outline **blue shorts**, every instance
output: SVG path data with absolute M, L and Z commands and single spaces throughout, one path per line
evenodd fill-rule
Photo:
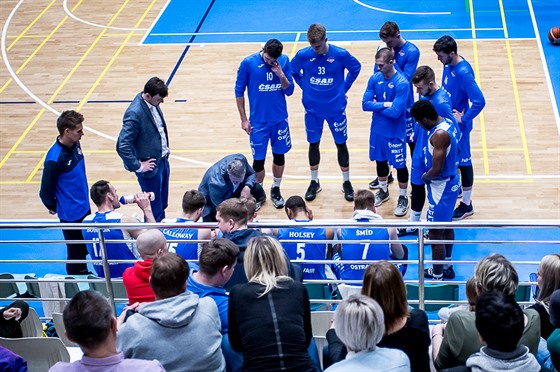
M 369 156 L 371 161 L 386 161 L 396 169 L 401 169 L 406 167 L 406 143 L 404 139 L 391 138 L 387 138 L 380 135 L 370 132 L 370 147 Z
M 324 121 L 326 120 L 331 131 L 335 144 L 342 144 L 346 142 L 348 137 L 347 134 L 347 121 L 345 112 L 342 112 L 340 115 L 331 117 L 322 117 L 306 112 L 305 115 L 305 124 L 308 143 L 315 143 L 320 141 L 322 136 Z
M 427 222 L 448 222 L 452 221 L 453 214 L 460 189 L 460 178 L 456 175 L 449 179 L 439 180 L 432 180 L 430 184 L 427 185 L 429 207 L 427 213 Z
M 250 135 L 250 144 L 254 160 L 264 160 L 266 157 L 267 148 L 269 140 L 271 144 L 272 152 L 276 154 L 285 154 L 292 148 L 290 133 L 287 118 L 276 123 L 251 123 L 252 127 Z
M 472 130 L 472 122 L 467 123 L 459 123 L 459 128 L 461 132 L 461 136 L 459 142 L 459 166 L 465 166 L 472 165 L 472 161 L 470 141 L 470 134 Z

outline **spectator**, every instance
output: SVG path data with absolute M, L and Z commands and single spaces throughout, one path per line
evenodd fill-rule
M 310 307 L 307 291 L 303 285 L 289 277 L 284 250 L 275 238 L 268 236 L 261 236 L 250 239 L 244 258 L 244 269 L 249 282 L 234 287 L 230 292 L 229 311 L 229 339 L 233 349 L 242 352 L 244 360 L 243 371 L 283 370 L 315 371 L 313 363 L 307 350 L 312 338 Z
M 471 355 L 466 362 L 466 366 L 472 371 L 507 371 L 516 372 L 537 371 L 541 369 L 534 356 L 530 354 L 527 346 L 519 344 L 524 328 L 524 317 L 523 312 L 512 296 L 508 296 L 503 292 L 491 291 L 482 293 L 477 300 L 476 309 L 476 328 L 486 345 L 480 348 L 480 352 Z
M 161 230 L 167 240 L 181 240 L 181 242 L 172 242 L 168 243 L 168 250 L 178 254 L 186 260 L 197 260 L 200 249 L 202 244 L 190 241 L 205 240 L 209 240 L 211 236 L 211 230 L 207 229 L 202 229 L 191 227 L 183 228 L 166 228 Z M 189 190 L 183 195 L 182 204 L 182 216 L 175 219 L 165 219 L 161 222 L 168 223 L 191 223 L 196 222 L 200 219 L 204 207 L 206 203 L 206 199 L 202 193 L 196 190 Z
M 436 325 L 432 331 L 432 350 L 435 369 L 449 368 L 460 365 L 464 365 L 469 356 L 478 351 L 482 346 L 475 323 L 475 314 L 467 311 L 455 311 L 449 318 L 449 323 Z M 491 291 L 501 291 L 507 296 L 514 297 L 518 287 L 518 275 L 513 265 L 502 254 L 493 254 L 479 261 L 475 270 L 475 276 L 478 298 L 484 293 Z M 537 355 L 538 346 L 540 337 L 540 326 L 539 315 L 535 310 L 527 309 L 524 313 L 525 328 L 520 342 L 527 346 L 533 355 Z
M 122 351 L 127 358 L 158 359 L 167 371 L 225 371 L 225 362 L 220 347 L 222 340 L 219 316 L 215 302 L 209 298 L 201 298 L 185 289 L 188 276 L 188 264 L 177 254 L 169 252 L 153 259 L 150 280 L 150 285 L 156 297 L 156 302 L 141 304 L 136 303 L 127 309 L 137 311 L 123 324 L 126 311 L 119 318 L 120 327 L 117 336 L 117 348 Z
M 140 222 L 134 217 L 115 212 L 121 206 L 116 188 L 106 180 L 100 180 L 92 185 L 90 191 L 90 197 L 98 208 L 97 212 L 86 217 L 83 222 L 86 223 L 136 223 Z M 135 260 L 140 258 L 136 250 L 136 245 L 131 241 L 136 238 L 145 230 L 141 229 L 103 229 L 103 233 L 105 240 L 122 240 L 127 242 L 113 243 L 106 243 L 107 255 L 107 260 Z M 102 253 L 98 244 L 93 241 L 99 240 L 99 234 L 98 229 L 92 228 L 82 229 L 85 240 L 92 242 L 88 244 L 88 250 L 92 259 L 97 260 L 102 260 Z M 136 193 L 133 200 L 144 213 L 145 222 L 155 222 L 151 208 L 148 194 L 144 193 Z M 125 269 L 134 265 L 131 263 L 110 263 L 110 277 L 122 277 Z M 94 267 L 96 272 L 99 277 L 105 277 L 102 263 L 94 263 Z
M 214 164 L 207 170 L 202 179 L 198 189 L 206 197 L 206 204 L 202 213 L 203 221 L 208 222 L 216 222 L 216 208 L 222 202 L 230 198 L 247 197 L 251 196 L 255 197 L 259 206 L 266 200 L 266 195 L 263 188 L 256 180 L 256 173 L 249 164 L 245 156 L 241 154 L 233 154 L 225 157 Z
M 380 347 L 402 350 L 408 357 L 412 371 L 430 371 L 429 360 L 430 335 L 427 315 L 420 309 L 409 310 L 406 295 L 405 285 L 402 276 L 396 267 L 388 261 L 383 260 L 370 265 L 365 271 L 362 294 L 370 297 L 378 303 L 384 313 L 384 325 L 380 340 L 375 343 Z M 335 315 L 335 330 L 328 330 L 327 337 L 329 348 L 329 357 L 335 362 L 342 360 L 346 355 L 346 350 L 343 346 L 344 339 L 338 334 Z
M 550 302 L 549 311 L 550 316 L 549 318 L 550 322 L 556 329 L 552 332 L 547 341 L 547 346 L 550 353 L 552 362 L 556 370 L 560 371 L 560 289 L 554 291 L 550 298 Z
M 449 320 L 449 316 L 455 311 L 462 310 L 474 312 L 475 310 L 477 296 L 476 287 L 476 281 L 474 276 L 468 279 L 465 287 L 468 304 L 460 305 L 453 305 L 449 307 L 445 307 L 441 308 L 438 312 L 438 316 L 441 321 L 445 323 Z
M 28 372 L 27 361 L 20 356 L 14 353 L 10 350 L 0 345 L 0 370 L 4 372 Z
M 155 296 L 150 286 L 149 281 L 153 258 L 160 256 L 168 251 L 166 239 L 160 231 L 155 229 L 150 229 L 140 234 L 137 239 L 136 246 L 142 260 L 135 263 L 134 266 L 126 269 L 123 274 L 123 281 L 129 300 L 129 304 L 148 302 L 155 302 Z
M 348 350 L 347 358 L 326 369 L 325 371 L 404 371 L 410 371 L 410 364 L 407 356 L 402 351 L 377 346 L 385 331 L 383 311 L 374 299 L 364 295 L 352 295 L 340 303 L 335 312 L 334 319 L 334 329 Z
M 84 354 L 81 360 L 72 363 L 58 362 L 50 370 L 51 372 L 94 371 L 114 372 L 119 371 L 165 371 L 160 363 L 156 360 L 125 359 L 122 352 L 117 352 L 116 346 L 117 330 L 117 320 L 113 315 L 113 310 L 107 300 L 100 293 L 90 290 L 78 292 L 64 309 L 63 320 L 68 339 L 78 344 Z
M 16 301 L 0 309 L 0 337 L 9 338 L 19 338 L 23 337 L 22 332 L 21 326 L 21 322 L 27 318 L 29 311 L 29 306 L 26 302 L 20 301 Z

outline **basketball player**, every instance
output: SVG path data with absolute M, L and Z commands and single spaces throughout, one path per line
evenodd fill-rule
M 474 180 L 474 175 L 470 145 L 470 134 L 472 130 L 474 118 L 479 115 L 485 105 L 485 99 L 475 79 L 475 75 L 471 66 L 464 58 L 457 54 L 457 42 L 451 37 L 446 35 L 441 37 L 434 43 L 433 50 L 437 56 L 439 61 L 444 65 L 442 77 L 442 86 L 451 98 L 454 115 L 459 127 L 461 135 L 459 144 L 460 148 L 459 168 L 461 175 L 461 181 L 463 192 L 462 200 L 452 216 L 454 221 L 463 219 L 474 214 L 474 210 L 471 199 Z
M 283 46 L 279 40 L 271 39 L 266 42 L 262 50 L 245 58 L 241 63 L 238 70 L 235 91 L 237 106 L 241 120 L 241 127 L 250 137 L 250 144 L 253 156 L 253 168 L 256 173 L 257 182 L 262 185 L 265 175 L 264 167 L 268 143 L 270 141 L 273 157 L 272 173 L 273 177 L 270 198 L 276 208 L 282 208 L 285 203 L 280 191 L 280 186 L 283 174 L 285 162 L 285 155 L 291 148 L 291 139 L 289 130 L 286 97 L 292 95 L 294 87 L 289 59 L 286 55 L 282 54 Z M 250 121 L 246 116 L 244 93 L 247 87 L 250 109 Z
M 305 111 L 305 123 L 307 138 L 309 145 L 308 155 L 311 174 L 311 181 L 304 198 L 311 202 L 321 190 L 318 175 L 318 171 L 320 160 L 320 141 L 322 136 L 324 121 L 327 121 L 336 145 L 338 162 L 343 176 L 343 190 L 346 201 L 352 201 L 354 192 L 349 175 L 349 152 L 347 146 L 347 121 L 345 112 L 347 104 L 347 93 L 358 76 L 361 69 L 361 63 L 345 49 L 329 44 L 325 27 L 319 24 L 312 24 L 307 31 L 307 40 L 311 46 L 300 50 L 292 60 L 292 73 L 295 81 L 302 89 L 302 101 Z

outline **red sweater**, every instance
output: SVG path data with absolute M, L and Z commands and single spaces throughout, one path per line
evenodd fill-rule
M 136 302 L 151 302 L 155 301 L 155 296 L 149 284 L 149 280 L 152 263 L 152 258 L 143 261 L 139 261 L 134 264 L 134 266 L 126 269 L 123 274 L 123 281 L 129 300 L 129 304 L 132 304 Z

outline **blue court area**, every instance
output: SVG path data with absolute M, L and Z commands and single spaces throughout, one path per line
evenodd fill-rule
M 501 253 L 512 261 L 527 261 L 538 262 L 547 254 L 560 252 L 560 228 L 455 228 L 456 242 L 453 252 L 453 260 L 462 261 L 476 261 L 492 253 Z M 0 241 L 31 241 L 30 243 L 18 242 L 0 244 L 0 260 L 66 260 L 66 246 L 62 243 L 46 243 L 44 241 L 63 240 L 62 232 L 58 230 L 29 230 L 1 229 L 0 234 Z M 33 273 L 37 277 L 43 277 L 47 274 L 65 275 L 65 263 L 37 263 L 31 264 L 9 263 L 2 263 L 0 272 L 8 272 L 14 274 L 24 274 Z M 455 264 L 456 281 L 466 281 L 474 272 L 474 264 Z M 518 271 L 520 282 L 528 282 L 530 273 L 536 273 L 538 264 L 524 264 L 518 263 L 516 267 Z M 418 260 L 418 246 L 414 243 L 409 243 L 405 241 L 415 239 L 413 235 L 400 238 L 409 247 L 409 260 Z M 405 281 L 418 281 L 418 265 L 410 264 L 405 277 Z M 29 302 L 32 306 L 36 308 L 39 314 L 43 314 L 41 302 Z M 464 284 L 460 284 L 459 289 L 459 300 L 465 300 Z M 431 248 L 428 244 L 425 248 L 425 259 L 431 259 Z

